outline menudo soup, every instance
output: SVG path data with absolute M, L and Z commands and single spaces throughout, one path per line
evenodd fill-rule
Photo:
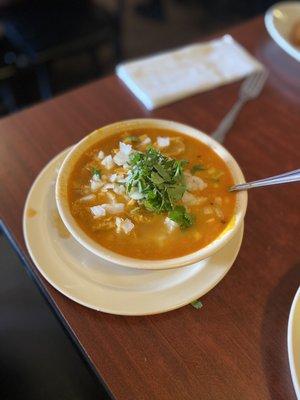
M 234 181 L 224 161 L 208 146 L 191 137 L 166 130 L 148 128 L 123 133 L 101 140 L 82 155 L 71 174 L 68 184 L 68 199 L 72 215 L 87 235 L 101 245 L 117 253 L 131 257 L 150 260 L 174 258 L 199 250 L 214 240 L 228 225 L 234 214 L 236 195 L 227 191 Z

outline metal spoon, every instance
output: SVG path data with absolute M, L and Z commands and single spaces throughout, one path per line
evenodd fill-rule
M 282 174 L 259 180 L 246 183 L 240 184 L 235 185 L 230 188 L 229 191 L 235 191 L 248 190 L 253 188 L 266 186 L 280 184 L 288 183 L 293 182 L 300 181 L 300 169 L 295 170 L 287 172 Z

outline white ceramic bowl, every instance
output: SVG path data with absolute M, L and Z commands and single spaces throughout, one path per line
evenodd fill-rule
M 275 42 L 285 51 L 291 56 L 298 61 L 300 61 L 300 49 L 295 46 L 290 42 L 289 37 L 295 23 L 300 20 L 300 1 L 291 1 L 289 2 L 280 2 L 275 4 L 266 11 L 265 18 L 265 24 L 268 32 Z
M 235 213 L 233 218 L 226 229 L 212 242 L 205 247 L 197 251 L 181 257 L 171 259 L 157 260 L 143 260 L 124 256 L 114 252 L 98 244 L 85 233 L 76 222 L 71 214 L 68 202 L 67 191 L 67 185 L 69 176 L 73 169 L 77 161 L 86 150 L 99 141 L 104 138 L 125 131 L 146 128 L 160 128 L 175 131 L 192 137 L 206 144 L 210 147 L 225 161 L 231 172 L 235 183 L 240 183 L 244 182 L 244 177 L 240 168 L 235 160 L 225 148 L 217 142 L 202 132 L 192 127 L 171 121 L 155 119 L 136 119 L 118 122 L 99 129 L 91 133 L 74 146 L 65 159 L 59 171 L 56 186 L 56 200 L 59 212 L 62 219 L 67 228 L 76 240 L 87 249 L 102 258 L 122 266 L 141 269 L 166 269 L 179 267 L 192 264 L 204 259 L 215 253 L 225 245 L 234 235 L 238 230 L 242 223 L 245 215 L 247 204 L 247 192 L 238 192 Z

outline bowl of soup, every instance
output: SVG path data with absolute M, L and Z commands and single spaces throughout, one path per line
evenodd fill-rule
M 172 121 L 153 119 L 134 119 L 115 123 L 96 130 L 77 143 L 66 157 L 59 171 L 56 186 L 56 200 L 59 213 L 65 225 L 76 240 L 95 255 L 119 265 L 127 267 L 147 269 L 168 269 L 192 264 L 209 257 L 226 245 L 242 224 L 247 206 L 247 192 L 230 192 L 229 188 L 234 184 L 244 182 L 244 176 L 236 161 L 224 147 L 202 132 L 189 126 Z

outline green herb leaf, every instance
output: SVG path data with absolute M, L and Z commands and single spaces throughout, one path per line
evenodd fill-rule
M 143 194 L 143 199 L 139 201 L 145 206 L 147 210 L 157 213 L 173 211 L 185 192 L 186 188 L 185 180 L 183 172 L 184 166 L 188 163 L 184 160 L 176 160 L 165 156 L 153 147 L 149 147 L 145 152 L 135 152 L 131 154 L 129 162 L 130 168 L 126 185 L 126 190 L 128 194 L 133 188 Z M 192 225 L 192 219 L 183 206 L 184 212 L 180 218 L 180 225 L 184 227 Z
M 202 308 L 203 306 L 202 302 L 199 300 L 194 300 L 194 301 L 190 303 L 194 308 L 198 310 Z
M 151 175 L 151 181 L 156 185 L 161 185 L 164 181 L 164 180 L 158 173 L 154 172 L 152 172 Z
M 182 184 L 179 184 L 179 185 L 167 188 L 167 191 L 171 204 L 174 204 L 180 200 L 181 200 L 182 197 L 186 189 L 186 186 Z
M 198 164 L 194 165 L 191 169 L 191 173 L 194 174 L 199 171 L 202 171 L 206 169 L 203 164 Z
M 177 206 L 173 209 L 175 210 L 170 211 L 168 215 L 170 219 L 179 224 L 182 229 L 188 228 L 189 227 L 193 224 L 194 220 L 194 216 L 188 212 L 184 206 Z
M 100 170 L 96 168 L 92 168 L 92 176 L 96 175 L 97 176 L 100 178 L 101 178 L 101 171 Z
M 156 170 L 164 180 L 169 181 L 170 181 L 171 178 L 167 170 L 166 166 L 159 164 L 155 164 L 154 167 Z

